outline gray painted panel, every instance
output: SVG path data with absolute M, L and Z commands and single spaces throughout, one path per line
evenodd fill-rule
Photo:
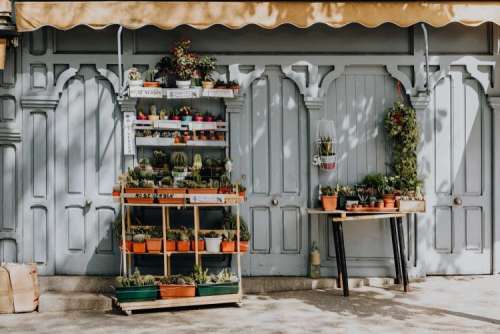
M 84 130 L 85 126 L 85 99 L 81 97 L 85 96 L 84 83 L 79 79 L 70 80 L 67 91 L 68 99 L 67 110 L 63 111 L 67 113 L 68 128 L 67 137 L 67 160 L 68 168 L 66 176 L 68 180 L 68 191 L 71 193 L 81 193 L 84 191 L 85 169 L 85 139 L 81 137 L 82 132 L 76 130 Z
M 16 117 L 16 101 L 14 97 L 12 96 L 2 96 L 1 98 L 0 96 L 1 102 L 1 112 L 0 121 L 15 121 Z
M 31 82 L 31 88 L 34 89 L 45 89 L 47 86 L 47 68 L 45 64 L 31 64 L 30 68 Z
M 452 122 L 452 116 L 449 107 L 451 99 L 451 81 L 448 79 L 444 79 L 435 87 L 436 95 L 440 98 L 435 100 L 434 117 L 434 124 L 435 160 L 435 190 L 436 193 L 448 194 L 451 192 L 452 158 L 452 130 L 451 126 Z
M 97 248 L 97 253 L 109 253 L 113 251 L 113 230 L 112 225 L 115 218 L 114 210 L 109 208 L 101 208 L 97 210 L 98 230 L 97 240 L 99 241 Z
M 466 207 L 465 210 L 465 249 L 468 251 L 483 251 L 483 227 L 484 223 L 482 211 L 482 208 L 476 207 Z
M 17 262 L 17 247 L 16 240 L 12 239 L 0 239 L 0 262 Z
M 117 47 L 117 42 L 116 35 L 117 27 L 115 26 L 96 31 L 90 28 L 82 26 L 72 29 L 68 32 L 52 29 L 51 29 L 54 34 L 54 53 L 116 53 Z
M 450 207 L 435 207 L 435 219 L 434 217 L 435 224 L 435 241 L 434 248 L 439 252 L 444 252 L 449 253 L 452 249 L 452 212 Z
M 35 197 L 45 197 L 47 194 L 47 151 L 47 118 L 45 113 L 31 113 L 33 134 L 32 149 L 32 171 L 33 179 L 32 177 L 33 195 Z
M 36 206 L 32 208 L 33 241 L 33 261 L 38 264 L 42 264 L 46 263 L 47 259 L 47 228 L 48 224 L 47 217 L 47 208 L 40 206 Z
M 268 98 L 267 94 L 268 90 L 268 83 L 267 79 L 258 79 L 252 85 L 252 106 L 251 111 L 252 115 L 252 135 L 251 142 L 252 158 L 251 162 L 252 166 L 252 191 L 257 194 L 267 194 L 270 190 L 270 185 L 269 139 L 269 121 Z
M 301 223 L 300 208 L 289 207 L 285 207 L 281 209 L 282 213 L 282 224 L 283 244 L 282 251 L 285 253 L 299 253 L 302 246 L 300 245 L 302 237 L 301 228 Z
M 86 235 L 85 232 L 85 213 L 83 208 L 77 207 L 68 207 L 66 210 L 66 221 L 68 234 L 67 237 L 67 249 L 73 251 L 84 251 Z
M 491 27 L 489 23 L 483 24 L 477 27 L 467 27 L 457 23 L 453 23 L 438 29 L 428 25 L 429 35 L 429 53 L 448 53 L 471 54 L 487 54 L 491 52 L 490 45 L 491 33 L 490 35 Z
M 299 109 L 300 97 L 293 82 L 289 80 L 283 80 L 282 95 L 285 100 L 283 102 L 282 121 L 283 127 L 281 155 L 282 153 L 282 192 L 299 194 L 299 186 L 301 177 L 300 170 L 300 136 L 306 135 L 301 132 L 299 127 L 300 119 Z
M 1 162 L 2 162 L 1 170 L 3 177 L 2 190 L 1 188 L 2 195 L 2 199 L 0 207 L 2 210 L 1 214 L 2 220 L 1 226 L 3 230 L 14 230 L 16 227 L 16 163 L 17 160 L 16 155 L 16 149 L 14 146 L 6 145 L 0 145 L 0 152 L 2 156 Z
M 29 34 L 29 52 L 33 55 L 42 55 L 46 53 L 47 49 L 47 29 L 49 28 L 42 28 L 30 33 Z
M 16 80 L 16 50 L 13 46 L 9 46 L 6 50 L 5 63 L 4 70 L 0 71 L 1 75 L 1 81 L 0 81 L 2 86 L 11 86 L 15 84 Z
M 271 221 L 270 212 L 268 208 L 258 207 L 250 208 L 251 214 L 252 252 L 256 253 L 270 253 L 271 235 Z
M 465 89 L 464 96 L 466 96 L 465 106 L 466 110 L 465 115 L 465 126 L 464 137 L 467 138 L 465 150 L 465 160 L 466 182 L 465 192 L 468 194 L 482 194 L 483 169 L 482 162 L 483 164 L 482 150 L 477 149 L 482 146 L 482 139 L 483 135 L 482 126 L 483 121 L 482 117 L 481 98 L 479 86 L 478 82 L 474 80 L 465 80 L 464 85 Z

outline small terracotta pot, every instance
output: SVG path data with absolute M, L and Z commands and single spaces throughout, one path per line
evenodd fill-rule
M 176 251 L 176 241 L 174 240 L 166 240 L 166 245 L 165 250 L 168 252 Z
M 240 252 L 248 252 L 249 248 L 249 241 L 240 241 Z
M 146 243 L 144 242 L 133 242 L 133 253 L 145 253 L 146 251 Z
M 376 207 L 380 209 L 383 209 L 384 207 L 384 201 L 382 200 L 380 200 L 376 202 Z
M 323 210 L 327 211 L 331 211 L 336 210 L 337 206 L 337 197 L 336 195 L 332 196 L 328 196 L 322 195 L 321 197 L 322 207 L 323 205 Z
M 192 188 L 188 189 L 188 194 L 217 194 L 218 190 L 217 188 Z
M 125 243 L 126 251 L 129 252 L 133 252 L 133 241 L 131 240 L 126 240 Z M 120 250 L 122 247 L 122 242 L 120 242 Z
M 198 240 L 198 251 L 204 251 L 205 249 L 205 241 L 203 240 Z M 191 251 L 195 251 L 195 241 L 191 239 L 190 244 Z
M 155 188 L 125 188 L 125 193 L 146 193 L 151 194 L 155 193 Z
M 196 122 L 200 122 L 204 121 L 204 117 L 200 115 L 195 115 L 193 118 L 194 121 Z
M 151 82 L 145 81 L 143 85 L 145 87 L 160 87 L 160 83 L 155 81 Z
M 127 203 L 136 204 L 151 204 L 155 201 L 154 200 L 153 198 L 127 198 L 126 201 Z
M 149 253 L 161 253 L 162 247 L 162 239 L 156 238 L 152 239 L 150 239 L 146 240 L 146 245 L 148 254 Z
M 190 241 L 188 240 L 178 240 L 177 243 L 177 251 L 186 252 L 190 250 Z
M 234 252 L 235 250 L 235 242 L 233 241 L 222 241 L 221 244 L 221 251 L 224 252 Z
M 202 81 L 202 87 L 205 89 L 212 89 L 214 88 L 214 84 L 216 84 L 212 81 Z
M 196 288 L 195 285 L 187 285 L 161 284 L 159 287 L 161 300 L 162 299 L 166 299 L 184 297 L 195 297 Z
M 225 135 L 223 133 L 220 133 L 216 134 L 216 140 L 220 141 L 224 141 L 225 139 Z

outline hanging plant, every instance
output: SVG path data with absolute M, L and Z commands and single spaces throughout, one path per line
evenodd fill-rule
M 392 140 L 393 151 L 392 168 L 394 172 L 399 178 L 399 188 L 403 193 L 416 192 L 422 182 L 417 177 L 417 148 L 420 138 L 420 130 L 417 122 L 415 110 L 401 102 L 395 102 L 392 108 L 388 110 L 385 120 L 385 126 L 388 136 Z

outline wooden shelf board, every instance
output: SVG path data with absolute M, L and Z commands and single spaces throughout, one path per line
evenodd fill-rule
M 235 251 L 233 252 L 220 252 L 214 253 L 216 252 L 199 251 L 198 254 L 201 255 L 220 255 L 233 254 L 237 254 L 239 253 Z M 175 254 L 195 254 L 195 251 L 170 251 L 165 253 L 169 256 Z M 156 253 L 150 253 L 146 252 L 144 253 L 140 253 L 126 252 L 126 254 L 133 255 L 164 255 L 164 252 Z M 244 254 L 246 252 L 240 252 L 240 254 Z
M 200 297 L 174 298 L 170 299 L 162 299 L 151 301 L 145 301 L 131 302 L 119 303 L 115 297 L 111 297 L 116 306 L 125 312 L 129 311 L 150 309 L 171 308 L 178 307 L 195 306 L 204 305 L 219 304 L 242 303 L 242 294 L 229 294 L 227 295 L 206 296 Z
M 241 203 L 228 203 L 204 204 L 171 204 L 151 204 L 129 203 L 123 203 L 124 206 L 141 207 L 170 207 L 175 208 L 180 207 L 178 208 L 187 207 L 222 207 L 237 206 Z

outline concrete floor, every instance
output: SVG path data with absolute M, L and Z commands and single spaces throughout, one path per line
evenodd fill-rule
M 209 307 L 185 310 L 137 313 L 129 317 L 114 313 L 94 313 L 88 312 L 0 315 L 0 333 L 145 333 L 311 333 L 460 333 L 500 333 L 500 276 L 485 276 L 481 277 L 430 277 L 424 282 L 412 283 L 410 293 L 404 294 L 396 287 L 367 287 L 352 289 L 350 298 L 341 297 L 341 290 L 323 290 L 284 292 L 246 296 L 243 307 Z

